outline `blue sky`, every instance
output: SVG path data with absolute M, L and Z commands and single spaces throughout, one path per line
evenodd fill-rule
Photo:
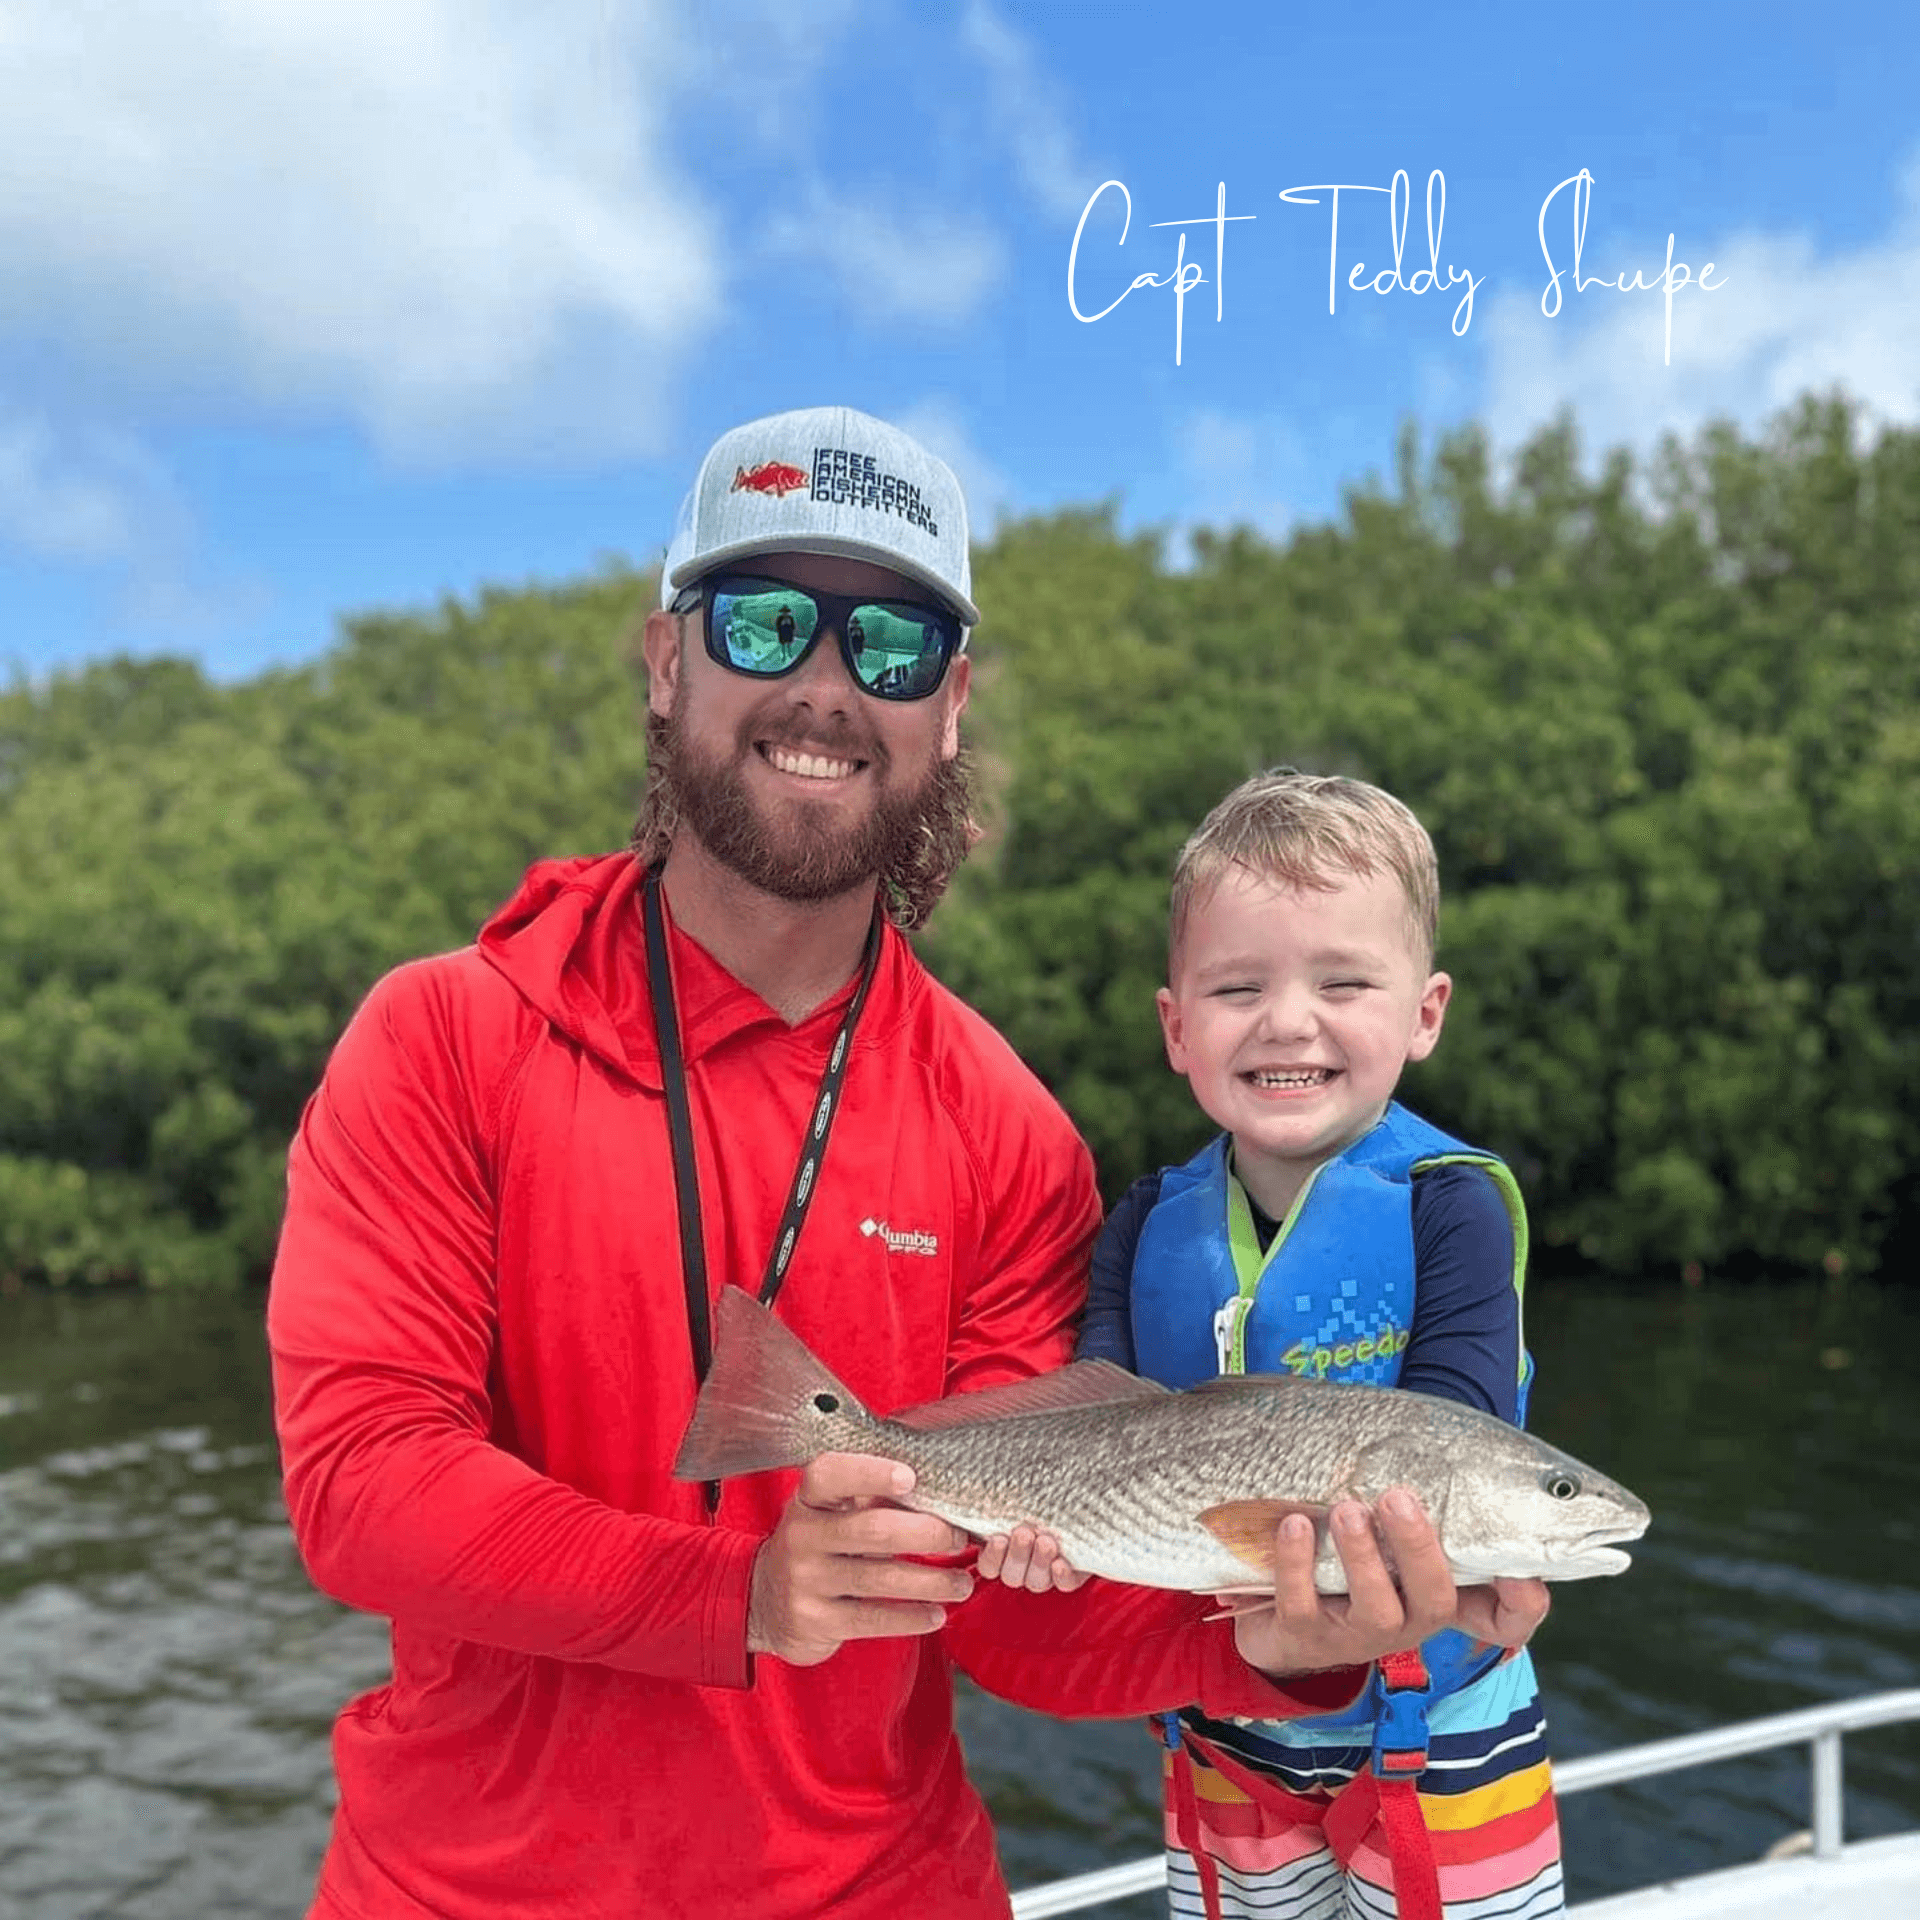
M 982 532 L 1006 515 L 1116 497 L 1127 527 L 1252 524 L 1272 534 L 1337 512 L 1343 488 L 1387 469 L 1403 418 L 1434 434 L 1477 417 L 1503 450 L 1570 405 L 1590 447 L 1648 447 L 1720 414 L 1754 429 L 1802 389 L 1844 387 L 1883 422 L 1920 417 L 1920 13 L 1890 6 L 1369 7 L 867 0 L 161 0 L 0 0 L 0 670 L 34 674 L 117 651 L 188 653 L 224 677 L 314 656 L 348 613 L 657 559 L 700 452 L 728 424 L 789 405 L 846 402 L 903 422 L 954 462 Z M 1411 189 L 1401 279 L 1426 266 L 1429 176 L 1445 176 L 1439 292 L 1349 290 L 1393 265 L 1388 194 L 1342 194 L 1335 311 L 1327 311 L 1332 208 L 1282 202 L 1294 187 L 1387 188 L 1401 168 Z M 1541 202 L 1584 168 L 1592 175 L 1582 273 L 1657 280 L 1668 256 L 1716 283 L 1673 296 L 1670 359 L 1661 291 L 1571 290 L 1573 189 L 1547 210 L 1562 310 L 1542 314 Z M 1180 219 L 1205 280 L 1187 295 L 1177 367 L 1172 290 L 1145 286 L 1093 324 L 1068 310 L 1068 253 L 1088 202 L 1110 180 L 1132 196 L 1126 243 L 1113 187 L 1087 213 L 1075 271 L 1082 311 L 1102 309 L 1138 274 L 1172 272 Z M 1215 275 L 1219 184 L 1233 219 Z

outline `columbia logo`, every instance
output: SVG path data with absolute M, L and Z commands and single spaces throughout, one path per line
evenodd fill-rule
M 872 1237 L 878 1235 L 892 1254 L 916 1254 L 930 1257 L 937 1256 L 939 1249 L 938 1236 L 918 1230 L 894 1230 L 888 1223 L 869 1217 L 859 1223 L 859 1230 L 863 1236 Z

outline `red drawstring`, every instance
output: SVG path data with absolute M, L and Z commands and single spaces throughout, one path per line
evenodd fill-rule
M 1425 1751 L 1392 1756 L 1408 1767 L 1406 1774 L 1380 1779 L 1367 1765 L 1329 1802 L 1291 1793 L 1181 1726 L 1171 1741 L 1176 1824 L 1180 1842 L 1194 1860 L 1209 1920 L 1220 1920 L 1218 1867 L 1202 1846 L 1189 1743 L 1199 1744 L 1209 1764 L 1252 1801 L 1285 1814 L 1297 1824 L 1319 1826 L 1343 1873 L 1378 1815 L 1386 1837 L 1399 1920 L 1444 1920 L 1435 1853 L 1414 1782 L 1425 1761 Z M 1417 1651 L 1385 1656 L 1379 1664 L 1384 1682 L 1395 1690 L 1426 1685 L 1426 1668 Z
M 1197 1799 L 1192 1764 L 1186 1743 L 1191 1736 L 1181 1727 L 1169 1743 L 1175 1795 L 1176 1829 L 1182 1845 L 1194 1861 L 1208 1920 L 1222 1920 L 1218 1868 L 1210 1853 L 1204 1848 L 1199 1828 Z
M 1395 1883 L 1396 1907 L 1401 1920 L 1443 1920 L 1436 1857 L 1415 1784 L 1427 1765 L 1425 1712 L 1420 1710 L 1417 1721 L 1418 1747 L 1412 1745 L 1413 1728 L 1405 1729 L 1409 1744 L 1402 1751 L 1385 1747 L 1386 1730 L 1377 1730 L 1372 1774 L 1380 1819 L 1386 1834 Z M 1379 1663 L 1380 1678 L 1388 1694 L 1416 1693 L 1425 1696 L 1431 1682 L 1422 1654 L 1416 1648 L 1384 1655 Z M 1389 1729 L 1396 1718 L 1389 1700 Z
M 1436 1858 L 1417 1790 L 1410 1779 L 1377 1782 L 1380 1816 L 1386 1831 L 1394 1873 L 1398 1920 L 1443 1920 Z

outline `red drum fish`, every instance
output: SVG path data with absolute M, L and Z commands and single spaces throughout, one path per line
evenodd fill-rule
M 1617 1573 L 1630 1563 L 1622 1545 L 1645 1532 L 1650 1512 L 1634 1494 L 1568 1455 L 1486 1413 L 1410 1391 L 1279 1376 L 1230 1377 L 1175 1392 L 1099 1360 L 878 1419 L 768 1310 L 738 1288 L 723 1288 L 716 1306 L 717 1350 L 673 1470 L 692 1481 L 802 1465 L 826 1451 L 864 1453 L 906 1463 L 917 1477 L 906 1503 L 983 1538 L 1028 1522 L 1051 1533 L 1074 1569 L 1133 1584 L 1210 1593 L 1251 1592 L 1271 1584 L 1275 1530 L 1285 1514 L 1306 1513 L 1321 1534 L 1314 1579 L 1321 1592 L 1345 1591 L 1345 1575 L 1325 1524 L 1332 1504 L 1347 1497 L 1371 1503 L 1396 1484 L 1413 1490 L 1433 1522 L 1458 1582 L 1505 1576 L 1565 1580 Z

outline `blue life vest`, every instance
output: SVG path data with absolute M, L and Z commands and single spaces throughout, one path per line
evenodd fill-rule
M 1465 1144 L 1393 1101 L 1372 1131 L 1310 1174 L 1263 1255 L 1246 1194 L 1228 1170 L 1229 1137 L 1221 1134 L 1184 1166 L 1166 1172 L 1136 1244 L 1130 1288 L 1136 1371 L 1177 1389 L 1225 1374 L 1266 1373 L 1381 1385 L 1396 1383 L 1412 1327 L 1415 1286 L 1411 1208 L 1413 1175 L 1443 1164 L 1475 1164 L 1493 1177 L 1513 1222 L 1515 1295 L 1523 1285 L 1528 1240 L 1524 1207 L 1514 1177 L 1498 1156 Z M 1376 1723 L 1377 1744 L 1425 1745 L 1407 1738 L 1426 1703 L 1386 1690 L 1377 1672 L 1373 1684 L 1350 1709 L 1289 1724 L 1298 1728 Z M 1431 1683 L 1426 1697 L 1454 1692 L 1480 1676 L 1503 1655 L 1446 1629 L 1421 1645 Z M 1523 1425 L 1533 1365 L 1522 1346 L 1517 1384 L 1519 1422 Z

